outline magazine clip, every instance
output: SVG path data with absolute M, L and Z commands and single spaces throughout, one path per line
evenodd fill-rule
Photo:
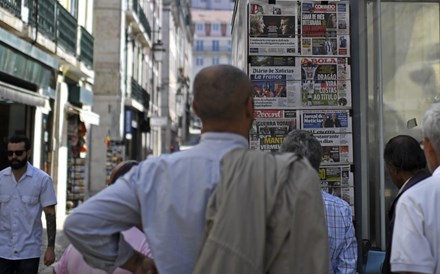
M 268 4 L 276 4 L 276 0 L 268 0 Z

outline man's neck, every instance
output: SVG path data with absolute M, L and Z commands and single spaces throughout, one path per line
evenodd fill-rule
M 19 169 L 12 169 L 12 172 L 15 177 L 17 184 L 20 179 L 25 173 L 27 168 L 27 165 L 25 165 L 25 166 Z

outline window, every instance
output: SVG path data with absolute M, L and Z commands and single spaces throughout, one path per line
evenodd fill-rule
M 232 50 L 232 42 L 233 41 L 229 40 L 227 42 L 227 50 L 230 51 Z
M 196 23 L 196 32 L 200 33 L 203 32 L 204 32 L 204 23 Z
M 437 95 L 440 89 L 440 3 L 422 3 L 425 1 L 403 2 L 392 2 L 384 1 L 380 4 L 380 11 L 383 15 L 382 20 L 377 20 L 381 15 L 378 11 L 376 1 L 368 1 L 366 29 L 367 39 L 368 71 L 366 75 L 368 82 L 368 92 L 365 97 L 361 97 L 362 102 L 367 102 L 366 123 L 369 143 L 362 150 L 367 148 L 370 153 L 363 155 L 374 172 L 369 172 L 368 181 L 364 181 L 371 187 L 369 197 L 379 197 L 376 204 L 390 205 L 397 191 L 389 176 L 379 173 L 383 151 L 379 149 L 394 136 L 403 134 L 412 136 L 420 142 L 422 134 L 420 126 L 411 125 L 413 118 L 420 122 L 425 111 L 430 105 L 438 100 Z M 374 235 L 381 235 L 381 231 L 385 232 L 386 220 L 376 217 L 370 221 L 369 227 Z M 381 35 L 380 45 L 376 39 L 377 35 Z M 382 197 L 378 193 L 391 193 Z M 388 240 L 381 237 L 380 240 L 384 243 Z M 382 103 L 378 104 L 379 97 L 382 97 Z M 365 211 L 366 215 L 372 213 Z M 379 238 L 374 241 L 379 242 Z
M 212 43 L 212 51 L 219 51 L 220 49 L 220 44 L 218 40 L 213 40 Z
M 219 64 L 219 57 L 213 57 L 212 60 L 212 64 L 215 65 Z
M 203 41 L 201 40 L 197 40 L 196 43 L 196 51 L 203 51 L 204 49 Z
M 220 31 L 220 24 L 216 23 L 212 24 L 212 32 L 215 33 L 219 33 Z
M 204 61 L 203 57 L 198 56 L 196 59 L 196 66 L 203 66 L 204 62 Z

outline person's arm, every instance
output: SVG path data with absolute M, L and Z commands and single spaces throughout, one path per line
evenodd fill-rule
M 158 272 L 155 265 L 153 260 L 137 251 L 135 251 L 132 257 L 125 263 L 120 267 L 123 268 L 136 274 L 158 274 Z
M 51 206 L 44 207 L 43 210 L 45 214 L 47 231 L 47 238 L 48 242 L 46 251 L 44 257 L 44 264 L 47 266 L 51 265 L 55 260 L 55 248 L 56 226 L 56 220 L 55 205 L 51 205 Z
M 85 261 L 92 266 L 106 271 L 111 273 L 115 268 L 126 264 L 127 268 L 134 267 L 133 263 L 138 262 L 136 254 L 131 246 L 125 241 L 120 232 L 141 223 L 141 210 L 135 182 L 138 175 L 138 167 L 134 167 L 126 176 L 118 180 L 114 185 L 107 187 L 78 207 L 68 216 L 64 224 L 64 231 L 66 236 L 79 252 L 83 254 Z

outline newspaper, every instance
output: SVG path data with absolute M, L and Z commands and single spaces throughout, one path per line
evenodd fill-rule
M 267 1 L 250 1 L 249 6 L 249 55 L 298 55 L 298 12 L 297 1 L 279 1 L 275 4 L 268 4 Z
M 334 2 L 326 2 L 324 5 L 323 2 L 315 2 L 310 1 L 301 3 L 301 55 L 306 56 L 329 55 L 350 56 L 349 15 L 349 3 L 341 1 L 336 3 Z
M 352 132 L 352 121 L 349 110 L 340 110 L 334 109 L 332 110 L 306 110 L 302 111 L 301 119 L 302 129 L 312 132 L 314 134 L 326 134 L 345 133 Z
M 294 81 L 295 75 L 299 72 L 293 67 L 287 67 L 283 68 L 275 67 L 262 67 L 260 68 L 250 67 L 250 78 L 252 85 L 255 108 L 278 108 L 297 107 L 301 106 L 301 83 L 298 81 Z
M 322 57 L 310 58 L 303 57 L 301 61 L 302 77 L 301 75 L 302 87 L 302 104 L 304 107 L 313 108 L 327 106 L 331 107 L 340 106 L 351 106 L 351 83 L 349 78 L 350 76 L 350 66 L 346 57 Z
M 344 200 L 353 207 L 354 203 L 354 191 L 353 174 L 350 170 L 350 166 L 321 166 L 319 170 L 319 174 L 321 182 L 321 189 L 327 192 Z
M 321 164 L 330 165 L 353 164 L 353 155 L 352 134 L 313 134 L 319 141 L 322 147 L 322 157 Z
M 270 151 L 274 152 L 278 151 L 281 144 L 288 133 L 292 130 L 297 129 L 297 110 L 268 109 L 266 110 L 255 110 L 255 120 L 250 132 L 250 149 L 253 150 Z

